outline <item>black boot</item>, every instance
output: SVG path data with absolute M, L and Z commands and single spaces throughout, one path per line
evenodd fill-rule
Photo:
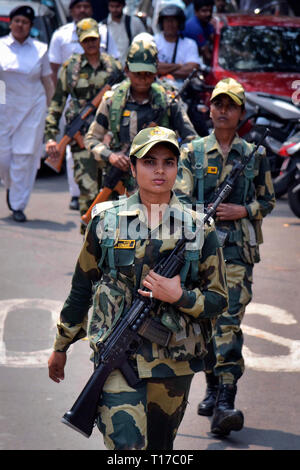
M 244 417 L 243 414 L 240 410 L 234 409 L 234 401 L 237 390 L 236 385 L 224 384 L 219 386 L 219 389 L 215 408 L 211 425 L 211 432 L 218 435 L 222 436 L 226 436 L 232 431 L 238 431 L 242 429 L 244 421 Z
M 199 415 L 206 416 L 212 416 L 214 409 L 216 401 L 217 394 L 219 386 L 219 381 L 218 377 L 213 374 L 215 373 L 205 373 L 207 385 L 205 398 L 199 403 L 197 411 Z

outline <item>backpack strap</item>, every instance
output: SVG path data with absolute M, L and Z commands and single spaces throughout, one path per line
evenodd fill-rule
M 132 41 L 131 24 L 131 16 L 127 15 L 125 15 L 125 26 L 127 35 L 128 37 L 129 43 L 130 45 Z

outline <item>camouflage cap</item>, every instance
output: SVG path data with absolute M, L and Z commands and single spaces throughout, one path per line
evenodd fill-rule
M 92 18 L 85 18 L 80 21 L 77 24 L 76 30 L 79 41 L 80 42 L 89 37 L 95 38 L 99 38 L 100 37 L 98 24 L 97 21 Z
M 245 103 L 246 99 L 245 97 L 245 93 L 244 89 L 241 84 L 232 78 L 226 78 L 219 81 L 216 85 L 213 91 L 210 99 L 211 101 L 219 95 L 221 94 L 225 94 L 227 95 L 240 106 Z
M 180 153 L 178 141 L 175 132 L 170 129 L 163 127 L 156 126 L 143 129 L 135 136 L 132 142 L 129 155 L 130 157 L 134 156 L 139 159 L 145 156 L 152 147 L 157 144 L 162 143 L 166 143 L 171 144 L 175 155 L 179 156 Z
M 149 40 L 141 39 L 133 42 L 130 47 L 128 52 L 126 64 L 131 72 L 147 72 L 156 73 L 157 69 L 158 53 L 157 48 L 154 42 Z

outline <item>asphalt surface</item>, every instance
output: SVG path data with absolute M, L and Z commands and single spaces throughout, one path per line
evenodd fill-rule
M 73 404 L 92 372 L 87 341 L 79 341 L 72 347 L 68 357 L 65 380 L 58 385 L 48 378 L 47 361 L 55 335 L 55 321 L 69 291 L 72 273 L 83 240 L 79 232 L 79 213 L 68 209 L 69 199 L 66 177 L 62 175 L 38 178 L 26 212 L 28 221 L 23 224 L 14 222 L 6 205 L 4 188 L 0 186 L 0 317 L 0 389 L 1 393 L 0 416 L 0 450 L 104 450 L 103 439 L 96 428 L 89 440 L 61 423 L 60 418 Z M 236 405 L 245 414 L 245 427 L 239 432 L 232 432 L 226 439 L 217 438 L 210 433 L 210 418 L 197 416 L 197 405 L 204 395 L 205 387 L 204 373 L 199 373 L 194 378 L 186 414 L 178 432 L 174 449 L 195 451 L 212 450 L 300 450 L 300 405 L 299 401 L 300 367 L 300 289 L 299 282 L 300 260 L 300 219 L 293 216 L 284 197 L 279 200 L 273 213 L 266 218 L 263 225 L 264 243 L 261 249 L 261 261 L 254 269 L 253 301 L 249 306 L 244 321 L 246 371 L 239 383 Z

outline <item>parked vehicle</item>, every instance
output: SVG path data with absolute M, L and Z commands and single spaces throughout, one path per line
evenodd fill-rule
M 215 85 L 220 79 L 227 77 L 233 77 L 243 85 L 246 91 L 265 93 L 290 98 L 294 91 L 292 87 L 293 82 L 300 79 L 300 18 L 291 16 L 278 16 L 248 15 L 235 13 L 226 15 L 218 15 L 214 16 L 215 36 L 212 55 L 211 70 L 206 78 L 206 82 L 211 85 Z
M 9 16 L 10 11 L 14 8 L 25 5 L 31 6 L 35 13 L 36 17 L 32 28 L 30 34 L 32 37 L 48 44 L 54 31 L 59 27 L 67 22 L 66 16 L 59 0 L 24 1 L 4 0 L 0 0 L 0 36 L 4 36 L 10 33 L 9 25 L 10 21 Z
M 291 209 L 297 217 L 300 217 L 300 130 L 284 143 L 278 153 L 283 157 L 284 161 L 281 168 L 279 176 L 274 181 L 274 188 L 276 185 L 277 193 L 282 195 L 288 192 L 288 201 Z
M 284 161 L 284 157 L 280 151 L 284 143 L 296 134 L 300 129 L 300 108 L 295 105 L 287 98 L 275 96 L 270 94 L 262 93 L 246 92 L 247 105 L 246 110 L 246 119 L 240 124 L 239 134 L 250 142 L 258 142 L 267 125 L 270 132 L 264 142 L 270 162 L 272 176 L 274 183 L 276 196 L 280 197 L 288 190 L 284 188 L 284 182 L 277 182 Z

